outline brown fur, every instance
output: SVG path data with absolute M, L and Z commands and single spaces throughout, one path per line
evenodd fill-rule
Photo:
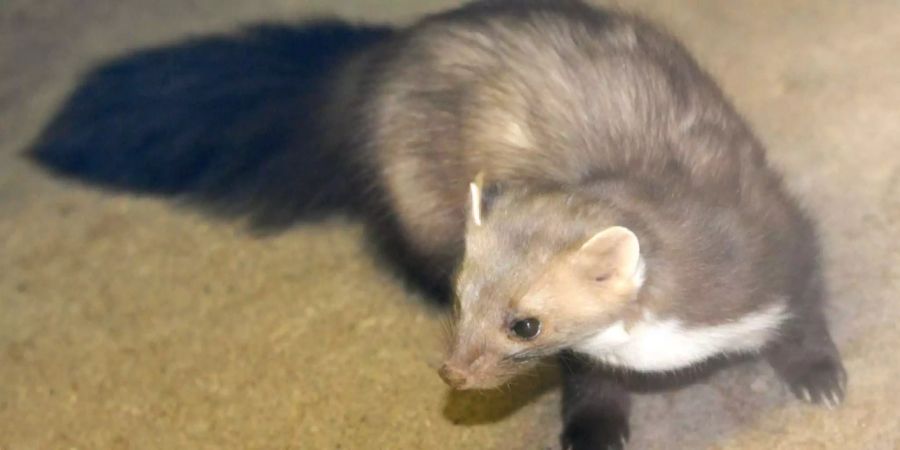
M 814 227 L 783 188 L 779 175 L 768 166 L 763 148 L 711 79 L 675 40 L 639 19 L 592 8 L 578 1 L 482 1 L 419 22 L 382 47 L 359 73 L 359 143 L 366 150 L 360 161 L 372 170 L 411 251 L 445 272 L 457 270 L 458 319 L 456 341 L 441 376 L 457 387 L 491 387 L 529 366 L 526 362 L 561 351 L 587 332 L 646 311 L 694 326 L 724 324 L 788 298 L 789 334 L 804 335 L 807 317 L 816 324 L 814 335 L 835 374 L 843 373 L 818 311 L 822 290 Z M 573 262 L 581 246 L 599 232 L 613 226 L 624 226 L 637 235 L 648 272 L 642 289 L 610 288 L 623 280 L 603 280 L 605 287 L 590 293 Z M 479 172 L 485 175 L 482 226 L 467 220 L 468 184 Z M 540 316 L 546 328 L 533 341 L 522 341 L 509 334 L 513 320 Z M 775 352 L 773 365 L 796 380 L 809 364 L 792 360 L 789 351 Z
M 636 18 L 600 12 L 576 1 L 556 2 L 520 2 L 511 8 L 504 2 L 484 2 L 424 20 L 384 47 L 382 57 L 366 72 L 375 74 L 363 99 L 364 128 L 360 141 L 368 148 L 389 201 L 414 247 L 421 253 L 458 255 L 462 249 L 466 184 L 481 170 L 491 182 L 568 186 L 612 175 L 651 180 L 672 171 L 696 187 L 717 191 L 720 202 L 734 202 L 737 195 L 770 197 L 772 193 L 760 192 L 763 185 L 775 185 L 773 190 L 779 197 L 777 177 L 767 170 L 761 148 L 710 80 L 677 43 Z

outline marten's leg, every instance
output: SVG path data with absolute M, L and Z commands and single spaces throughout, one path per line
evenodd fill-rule
M 780 338 L 767 349 L 766 356 L 768 361 L 797 397 L 809 403 L 820 404 L 833 408 L 840 404 L 844 399 L 847 376 L 837 349 L 830 335 L 825 318 L 821 310 L 823 288 L 819 277 L 813 277 L 806 289 L 795 299 L 793 316 L 782 329 Z
M 575 450 L 590 449 L 623 449 L 629 437 L 628 417 L 630 409 L 630 400 L 628 392 L 603 367 L 593 366 L 590 362 L 572 354 L 563 354 L 560 359 L 563 373 L 563 403 L 562 408 L 564 428 L 561 438 L 562 448 Z

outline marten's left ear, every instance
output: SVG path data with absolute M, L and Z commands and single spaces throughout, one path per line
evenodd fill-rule
M 645 271 L 643 259 L 640 252 L 640 245 L 637 236 L 627 228 L 619 226 L 613 226 L 597 233 L 581 246 L 574 256 L 576 264 L 585 276 L 596 282 L 630 282 L 632 288 L 639 288 L 643 284 Z
M 481 226 L 484 218 L 488 212 L 491 204 L 496 197 L 499 191 L 499 186 L 496 184 L 491 184 L 486 186 L 484 173 L 480 171 L 469 185 L 469 205 L 470 211 L 469 218 L 472 223 L 477 226 Z

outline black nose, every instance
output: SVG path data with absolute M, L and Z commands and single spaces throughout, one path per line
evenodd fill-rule
M 446 364 L 444 364 L 438 372 L 441 378 L 451 387 L 457 389 L 465 385 L 467 378 L 465 374 L 461 371 Z

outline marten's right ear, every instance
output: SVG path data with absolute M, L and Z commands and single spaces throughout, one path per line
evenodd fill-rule
M 470 212 L 469 217 L 472 223 L 477 226 L 481 226 L 485 216 L 489 211 L 491 204 L 495 198 L 499 190 L 496 184 L 485 186 L 484 176 L 483 172 L 479 172 L 474 179 L 469 185 L 469 206 Z
M 627 286 L 638 288 L 642 285 L 644 278 L 644 263 L 640 251 L 640 246 L 637 236 L 627 228 L 619 226 L 614 226 L 600 231 L 583 244 L 574 256 L 576 265 L 584 276 L 595 282 L 625 282 Z

